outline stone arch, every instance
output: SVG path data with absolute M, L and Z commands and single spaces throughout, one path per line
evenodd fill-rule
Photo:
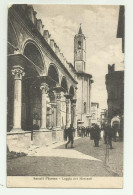
M 38 72 L 34 67 L 30 66 L 25 66 L 24 71 L 25 71 L 25 75 L 22 81 L 22 119 L 22 129 L 25 130 L 37 130 L 40 128 L 41 120 L 41 92 L 40 88 L 41 82 L 40 77 Z
M 67 80 L 65 76 L 63 76 L 61 82 L 61 88 L 62 86 L 66 93 L 67 91 L 68 93 L 68 87 Z
M 39 47 L 36 42 L 35 42 L 31 40 L 27 40 L 24 44 L 22 51 L 25 56 L 31 61 L 39 68 L 41 72 L 45 71 L 45 63 L 41 49 Z
M 23 52 L 24 56 L 26 56 L 31 63 L 30 64 L 32 65 L 27 64 L 26 63 L 24 67 L 25 75 L 22 81 L 22 85 L 23 89 L 22 90 L 22 105 L 23 103 L 22 110 L 22 129 L 27 130 L 37 130 L 40 128 L 41 124 L 41 92 L 40 88 L 41 80 L 40 74 L 44 71 L 44 64 L 43 57 L 41 51 L 35 42 L 29 40 L 27 41 L 26 41 L 23 48 Z M 33 62 L 33 66 L 32 64 Z
M 48 72 L 48 77 L 49 77 L 51 81 L 51 85 L 53 86 L 57 86 L 55 85 L 59 83 L 59 72 L 57 67 L 56 67 L 53 63 L 49 65 Z
M 74 96 L 74 88 L 71 84 L 69 91 L 69 93 L 73 98 Z

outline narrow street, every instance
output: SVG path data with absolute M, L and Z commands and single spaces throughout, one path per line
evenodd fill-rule
M 52 146 L 40 148 L 36 149 L 36 152 L 27 156 L 7 160 L 7 175 L 10 176 L 114 176 L 122 176 L 123 164 L 123 142 L 113 142 L 113 149 L 109 151 L 108 156 L 107 153 L 106 146 L 103 142 L 103 140 L 100 141 L 100 147 L 94 147 L 93 141 L 88 136 L 83 138 L 79 138 L 75 140 L 73 149 L 70 148 L 70 144 L 66 150 L 64 143 L 53 144 Z

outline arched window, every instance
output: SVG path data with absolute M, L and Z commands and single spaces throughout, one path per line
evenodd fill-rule
M 95 120 L 95 113 L 92 114 L 92 119 Z
M 81 41 L 78 41 L 78 49 L 81 49 Z

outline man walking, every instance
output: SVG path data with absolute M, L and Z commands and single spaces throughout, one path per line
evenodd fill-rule
M 109 144 L 111 150 L 112 148 L 113 150 L 112 144 L 113 130 L 111 126 L 112 125 L 108 125 L 107 130 L 107 144 Z
M 107 138 L 108 126 L 106 123 L 103 128 L 104 134 L 104 144 L 107 144 Z
M 67 147 L 67 146 L 71 141 L 71 148 L 73 148 L 74 138 L 73 133 L 74 135 L 74 129 L 71 123 L 70 126 L 67 130 L 67 133 L 68 141 L 65 146 L 66 149 Z
M 94 135 L 94 143 L 95 147 L 99 147 L 100 133 L 100 129 L 98 125 L 96 123 L 95 125 L 94 132 L 93 137 Z

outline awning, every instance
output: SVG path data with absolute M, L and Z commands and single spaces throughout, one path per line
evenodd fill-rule
M 119 126 L 120 122 L 120 117 L 118 116 L 116 116 L 112 118 L 111 122 L 111 126 L 115 125 L 113 124 L 118 124 Z
M 81 124 L 85 122 L 83 121 L 77 121 L 77 123 Z

